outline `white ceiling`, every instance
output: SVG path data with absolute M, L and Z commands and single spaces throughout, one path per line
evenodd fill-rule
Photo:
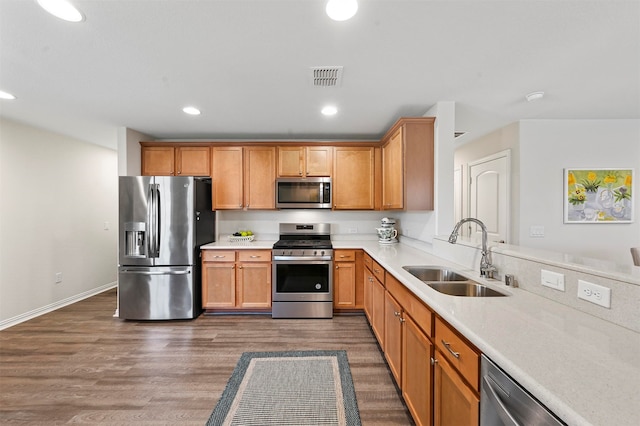
M 2 116 L 115 149 L 117 128 L 128 127 L 157 138 L 184 139 L 378 139 L 399 116 L 421 116 L 438 101 L 456 101 L 456 130 L 470 132 L 463 138 L 470 140 L 516 120 L 530 118 L 640 118 L 640 0 L 554 1 L 532 0 L 412 0 L 359 0 L 359 13 L 350 21 L 334 22 L 324 14 L 325 0 L 109 0 L 71 0 L 87 17 L 78 25 L 61 21 L 42 10 L 34 0 L 0 0 L 0 89 L 17 95 L 16 101 L 0 101 Z M 341 87 L 312 87 L 309 68 L 318 66 L 344 66 Z M 339 107 L 338 115 L 327 119 L 318 112 L 328 102 Z M 546 94 L 543 100 L 527 104 L 524 94 L 542 89 Z M 199 117 L 187 116 L 180 109 L 191 104 L 203 110 Z

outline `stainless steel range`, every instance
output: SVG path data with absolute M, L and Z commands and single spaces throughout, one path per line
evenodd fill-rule
M 286 223 L 280 225 L 280 240 L 274 244 L 272 254 L 272 318 L 333 318 L 333 251 L 330 236 L 330 224 L 325 223 L 317 224 L 304 224 Z

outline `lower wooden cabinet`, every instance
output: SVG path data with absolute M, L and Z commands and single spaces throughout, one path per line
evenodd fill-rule
M 376 277 L 371 284 L 372 310 L 372 317 L 371 326 L 381 348 L 384 348 L 385 338 L 384 340 L 385 322 L 385 287 Z
M 202 292 L 203 308 L 208 311 L 245 310 L 269 310 L 271 306 L 271 250 L 202 250 Z
M 402 336 L 403 322 L 405 321 L 403 309 L 390 293 L 386 290 L 385 294 L 384 317 L 384 354 L 388 365 L 399 387 L 402 388 Z
M 366 315 L 404 400 L 416 424 L 420 426 L 441 425 L 460 426 L 474 426 L 479 424 L 479 351 L 443 320 L 393 276 L 382 268 L 365 253 L 364 260 L 364 307 Z M 377 277 L 384 276 L 382 283 Z
M 336 249 L 334 252 L 334 278 L 333 282 L 334 288 L 334 310 L 338 312 L 345 311 L 362 310 L 364 306 L 364 290 L 362 278 L 362 258 L 363 254 L 362 250 Z
M 402 396 L 417 426 L 431 425 L 432 417 L 432 400 L 433 378 L 431 360 L 433 353 L 433 345 L 429 339 L 422 331 L 419 325 L 409 316 L 405 316 L 402 338 Z
M 435 354 L 434 375 L 434 425 L 449 425 L 453 426 L 462 425 L 467 425 L 471 426 L 479 424 L 479 396 L 461 378 L 457 371 L 448 363 L 443 355 L 437 350 Z

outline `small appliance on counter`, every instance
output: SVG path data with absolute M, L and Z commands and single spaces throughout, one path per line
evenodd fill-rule
M 387 217 L 381 219 L 381 227 L 376 229 L 379 239 L 379 243 L 384 244 L 392 244 L 398 242 L 397 237 L 398 232 L 395 228 L 396 221 L 392 218 L 385 218 Z

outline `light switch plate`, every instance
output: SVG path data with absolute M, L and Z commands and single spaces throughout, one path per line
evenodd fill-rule
M 545 231 L 544 226 L 538 225 L 534 226 L 530 226 L 530 237 L 539 238 L 543 238 L 545 235 Z
M 542 269 L 541 272 L 541 285 L 552 288 L 561 291 L 565 291 L 565 285 L 564 274 L 562 274 Z

